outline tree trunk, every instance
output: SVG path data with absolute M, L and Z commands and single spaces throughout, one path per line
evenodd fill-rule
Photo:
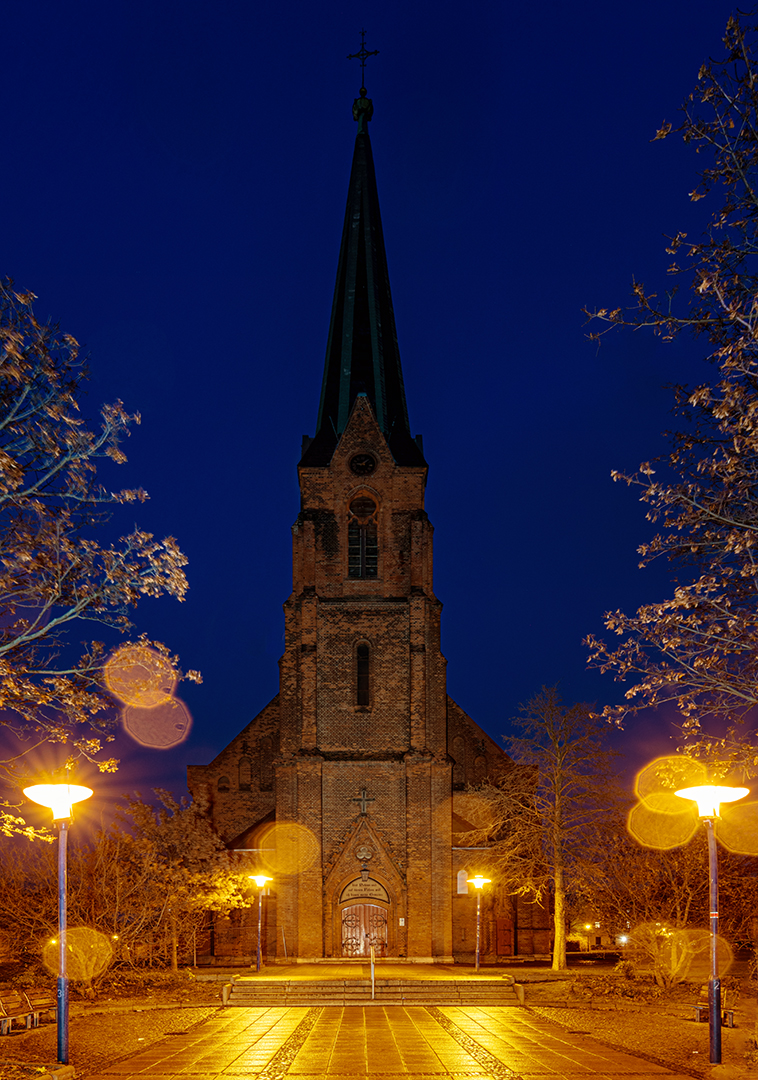
M 171 969 L 174 973 L 178 971 L 178 958 L 177 921 L 175 913 L 172 911 L 170 915 L 171 949 Z
M 552 970 L 561 971 L 566 969 L 566 908 L 564 878 L 562 863 L 556 853 L 554 880 L 554 925 L 555 935 L 552 966 Z

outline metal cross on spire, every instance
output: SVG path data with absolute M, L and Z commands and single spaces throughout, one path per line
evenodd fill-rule
M 348 54 L 347 59 L 358 58 L 361 63 L 361 87 L 365 89 L 365 66 L 366 58 L 374 55 L 378 55 L 379 50 L 368 51 L 365 47 L 365 40 L 366 32 L 363 28 L 360 32 L 362 40 L 360 51 L 354 54 Z

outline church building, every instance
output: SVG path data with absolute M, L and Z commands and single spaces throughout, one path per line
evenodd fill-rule
M 471 826 L 469 785 L 497 775 L 510 764 L 502 749 L 446 694 L 446 661 L 440 650 L 441 605 L 433 591 L 432 528 L 423 505 L 428 468 L 421 438 L 410 431 L 368 126 L 374 108 L 363 87 L 352 108 L 357 129 L 315 435 L 304 438 L 298 471 L 302 505 L 293 529 L 293 589 L 285 605 L 285 650 L 280 662 L 280 692 L 209 765 L 188 768 L 189 791 L 208 802 L 217 829 L 229 848 L 245 853 L 246 865 L 273 878 L 263 898 L 266 962 L 364 957 L 372 944 L 378 956 L 430 962 L 472 961 L 476 936 L 476 894 L 466 879 L 481 868 L 482 852 L 457 841 Z M 482 959 L 549 953 L 551 932 L 544 907 L 491 890 L 482 895 Z M 216 921 L 200 962 L 223 962 L 255 952 L 254 905 L 248 925 L 238 916 Z

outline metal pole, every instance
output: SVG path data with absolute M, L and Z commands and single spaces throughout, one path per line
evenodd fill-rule
M 718 929 L 718 877 L 716 841 L 712 819 L 704 819 L 708 840 L 711 948 L 711 972 L 708 991 L 709 1013 L 709 1035 L 710 1063 L 715 1064 L 721 1063 L 721 984 L 718 976 L 717 957 Z
M 257 945 L 257 954 L 256 971 L 259 972 L 261 968 L 261 935 L 262 913 L 262 894 L 263 890 L 261 886 L 259 889 L 258 904 L 258 922 Z
M 57 1042 L 58 1062 L 67 1066 L 69 1057 L 68 1020 L 69 993 L 67 971 L 67 852 L 68 820 L 61 820 L 58 824 L 58 874 L 59 958 L 57 986 Z
M 477 922 L 476 945 L 476 972 L 478 973 L 480 969 L 480 917 L 481 895 L 481 891 L 480 887 L 477 891 Z

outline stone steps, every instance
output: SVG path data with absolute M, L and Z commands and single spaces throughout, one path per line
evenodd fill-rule
M 375 999 L 371 999 L 371 983 L 369 979 L 321 980 L 283 980 L 250 978 L 235 979 L 230 994 L 224 996 L 228 1005 L 244 1007 L 269 1006 L 372 1005 L 519 1005 L 519 999 L 512 981 L 506 978 L 446 980 L 429 980 L 377 979 L 375 983 Z

